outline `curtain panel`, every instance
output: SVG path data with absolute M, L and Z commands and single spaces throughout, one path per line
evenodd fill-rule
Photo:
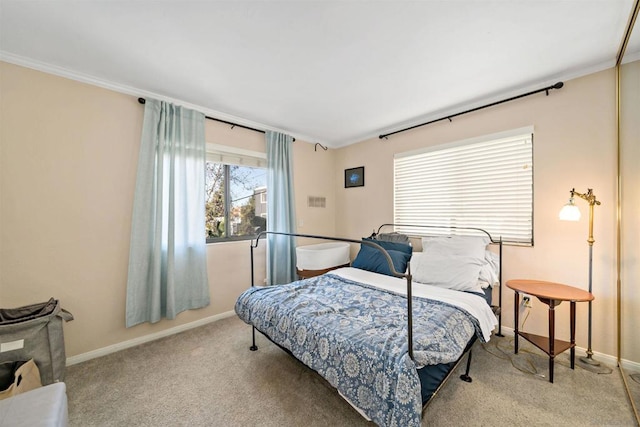
M 265 131 L 268 169 L 267 167 L 267 231 L 295 233 L 296 229 L 293 177 L 293 137 L 272 131 Z M 281 235 L 267 235 L 267 284 L 272 285 L 289 283 L 296 280 L 295 238 Z
M 134 201 L 127 289 L 126 312 L 126 326 L 130 327 L 143 322 L 158 322 L 161 318 L 174 319 L 181 311 L 205 307 L 210 303 L 206 261 L 205 221 L 204 217 L 205 159 L 204 114 L 160 101 L 147 99 L 145 109 Z

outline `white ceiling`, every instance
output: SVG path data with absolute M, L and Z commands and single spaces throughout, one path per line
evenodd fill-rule
M 208 115 L 259 128 L 281 130 L 305 141 L 339 147 L 410 125 L 613 66 L 634 0 L 486 0 L 398 1 L 124 1 L 0 0 L 0 59 L 91 82 L 135 95 L 160 97 L 200 109 Z

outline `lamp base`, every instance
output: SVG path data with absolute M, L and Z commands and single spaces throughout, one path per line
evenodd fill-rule
M 581 360 L 579 360 L 577 364 L 579 367 L 587 371 L 597 374 L 611 374 L 613 371 L 613 369 L 601 364 L 596 365 L 588 364 L 590 363 L 585 363 Z
M 578 362 L 577 365 L 581 368 L 590 372 L 598 374 L 610 374 L 613 370 L 605 365 L 603 365 L 599 362 L 593 359 L 590 354 L 586 356 L 578 358 Z
M 588 355 L 584 357 L 580 357 L 579 360 L 584 363 L 593 366 L 599 366 L 600 364 L 601 363 L 597 361 L 592 358 L 592 355 Z

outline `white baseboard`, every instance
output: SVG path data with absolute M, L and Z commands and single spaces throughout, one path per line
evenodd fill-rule
M 110 354 L 122 350 L 172 335 L 207 324 L 236 315 L 234 311 L 229 311 L 212 316 L 164 330 L 125 341 L 67 358 L 66 365 L 69 366 Z
M 212 316 L 147 335 L 139 337 L 129 340 L 67 358 L 66 365 L 69 366 L 113 353 L 119 351 L 175 334 L 207 324 L 236 315 L 234 311 L 229 311 Z M 594 357 L 599 360 L 609 365 L 617 366 L 617 358 L 613 356 L 598 352 L 594 352 Z M 624 369 L 633 372 L 640 372 L 640 363 L 622 359 L 621 364 Z M 503 334 L 509 336 L 514 336 L 514 330 L 503 325 L 502 330 Z M 576 346 L 577 352 L 586 352 L 586 349 Z
M 618 362 L 617 357 L 610 355 L 593 351 L 593 358 L 608 365 L 613 367 L 618 366 Z M 621 362 L 624 368 L 627 369 L 627 364 L 629 364 L 629 370 L 634 370 L 631 366 L 636 365 L 636 369 L 640 370 L 640 364 L 626 360 L 622 360 Z M 513 328 L 503 326 L 502 327 L 502 334 L 510 336 L 514 336 L 514 332 Z M 586 354 L 587 349 L 576 346 L 576 359 L 581 352 Z
M 621 362 L 622 368 L 630 373 L 640 373 L 640 363 L 631 361 L 622 358 Z

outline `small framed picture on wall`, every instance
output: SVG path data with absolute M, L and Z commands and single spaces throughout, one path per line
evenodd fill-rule
M 345 169 L 345 188 L 358 187 L 364 186 L 364 166 L 353 168 Z

